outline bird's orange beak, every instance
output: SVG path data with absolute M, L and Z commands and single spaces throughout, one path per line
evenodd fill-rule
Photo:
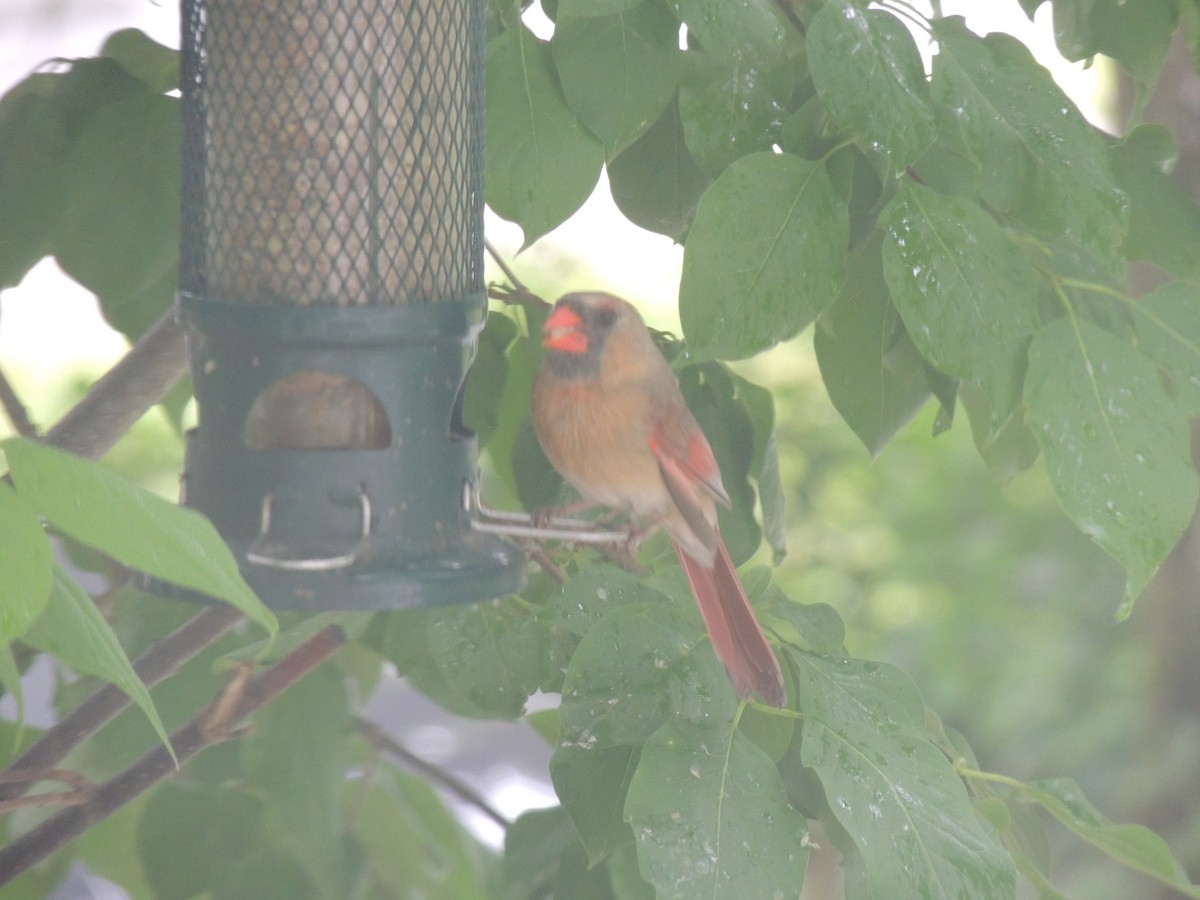
M 555 307 L 543 326 L 544 337 L 542 341 L 543 346 L 556 351 L 571 353 L 586 353 L 588 349 L 588 340 L 583 321 L 579 314 L 566 305 L 560 305 Z

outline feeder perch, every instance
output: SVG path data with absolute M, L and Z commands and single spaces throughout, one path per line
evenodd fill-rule
M 182 233 L 179 314 L 186 328 L 199 425 L 187 436 L 183 502 L 207 514 L 234 552 L 248 581 L 268 605 L 283 609 L 387 609 L 481 600 L 513 592 L 523 584 L 525 559 L 517 547 L 472 526 L 478 474 L 476 440 L 461 420 L 463 384 L 484 319 L 482 162 L 484 0 L 258 0 L 184 0 Z

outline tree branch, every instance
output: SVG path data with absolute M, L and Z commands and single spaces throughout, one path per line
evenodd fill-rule
M 180 766 L 208 746 L 241 735 L 241 723 L 253 713 L 267 705 L 286 689 L 326 659 L 345 643 L 345 636 L 337 626 L 328 626 L 254 679 L 248 678 L 249 664 L 235 671 L 224 689 L 211 705 L 170 736 Z M 96 788 L 86 803 L 62 810 L 0 850 L 0 885 L 5 884 L 116 811 L 159 781 L 176 771 L 175 762 L 165 746 L 158 746 L 121 773 Z
M 478 809 L 506 831 L 512 824 L 505 816 L 492 806 L 482 794 L 453 775 L 417 756 L 373 723 L 361 717 L 354 717 L 355 729 L 375 748 L 398 758 L 404 765 L 435 782 L 465 802 Z
M 147 330 L 125 356 L 94 384 L 84 398 L 51 429 L 45 438 L 48 444 L 86 458 L 98 459 L 111 449 L 142 415 L 159 402 L 184 374 L 187 368 L 183 328 L 177 323 L 173 307 Z
M 48 730 L 0 776 L 0 803 L 21 795 L 30 787 L 30 783 L 15 780 L 3 784 L 11 773 L 32 770 L 43 770 L 55 765 L 77 746 L 97 732 L 109 721 L 130 704 L 129 696 L 113 685 L 107 684 L 99 689 Z M 225 604 L 205 609 L 144 652 L 134 663 L 135 672 L 148 688 L 175 673 L 184 663 L 225 634 L 242 617 L 240 612 Z
M 4 374 L 0 371 L 0 403 L 14 428 L 19 435 L 27 437 L 36 437 L 39 432 L 29 417 L 25 407 Z

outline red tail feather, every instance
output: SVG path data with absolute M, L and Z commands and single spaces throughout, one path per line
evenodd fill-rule
M 705 567 L 675 543 L 675 548 L 701 612 L 718 658 L 724 666 L 738 696 L 744 699 L 756 694 L 771 706 L 782 707 L 786 706 L 786 694 L 780 666 L 755 617 L 722 541 L 712 567 Z

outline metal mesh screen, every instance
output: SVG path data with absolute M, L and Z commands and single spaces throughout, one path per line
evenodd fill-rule
M 232 302 L 313 305 L 400 305 L 468 297 L 482 291 L 483 0 L 183 0 L 183 232 L 181 254 L 181 289 L 193 295 Z

